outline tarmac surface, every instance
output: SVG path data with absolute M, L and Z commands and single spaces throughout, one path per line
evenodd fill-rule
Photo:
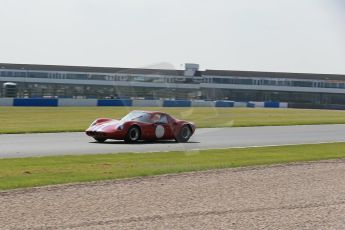
M 330 229 L 345 229 L 345 159 L 328 161 L 259 167 L 218 170 L 113 181 L 98 182 L 44 187 L 39 188 L 23 189 L 0 192 L 0 229 L 189 229 Z
M 292 126 L 243 127 L 235 128 L 208 128 L 198 129 L 188 143 L 177 143 L 173 141 L 147 142 L 143 142 L 135 144 L 127 144 L 122 141 L 117 141 L 109 140 L 104 143 L 97 143 L 91 138 L 80 132 L 74 133 L 55 133 L 33 134 L 14 134 L 0 135 L 0 158 L 60 155 L 83 154 L 95 154 L 108 153 L 131 152 L 173 151 L 176 150 L 185 151 L 218 148 L 266 146 L 317 143 L 336 142 L 345 142 L 345 124 L 337 125 L 314 125 Z

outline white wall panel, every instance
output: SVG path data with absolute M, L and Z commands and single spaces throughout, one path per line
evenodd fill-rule
M 288 103 L 286 102 L 280 102 L 279 107 L 282 108 L 288 108 Z
M 247 107 L 247 102 L 234 102 L 234 107 Z
M 136 107 L 162 107 L 163 103 L 163 101 L 161 100 L 133 100 L 133 106 Z
M 0 98 L 0 106 L 13 106 L 13 98 Z
M 215 102 L 213 101 L 208 101 L 198 100 L 194 100 L 196 101 L 192 101 L 192 107 L 213 107 L 215 106 Z
M 77 106 L 75 107 L 82 106 L 97 106 L 97 99 L 58 99 L 58 106 Z

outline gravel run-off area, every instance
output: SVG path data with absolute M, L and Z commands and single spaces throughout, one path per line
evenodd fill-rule
M 0 192 L 0 229 L 345 229 L 345 160 L 332 160 L 328 161 L 261 167 L 251 167 L 159 176 L 122 180 L 43 187 L 39 188 L 13 190 Z

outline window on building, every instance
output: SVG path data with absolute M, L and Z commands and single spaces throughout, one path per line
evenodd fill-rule
M 33 78 L 48 78 L 48 73 L 44 72 L 34 72 L 30 71 L 29 73 L 28 71 L 28 77 Z
M 293 81 L 293 86 L 302 87 L 312 87 L 313 85 L 311 81 Z

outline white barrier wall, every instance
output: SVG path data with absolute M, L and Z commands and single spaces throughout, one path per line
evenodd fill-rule
M 288 108 L 288 103 L 286 102 L 280 102 L 279 104 L 279 108 Z
M 58 102 L 58 106 L 67 106 L 65 107 L 72 106 L 97 106 L 97 99 L 59 99 Z
M 0 98 L 0 106 L 51 106 L 74 107 L 83 106 L 87 107 L 96 106 L 123 106 L 146 107 L 235 107 L 266 108 L 288 108 L 288 102 L 257 102 L 253 101 L 247 102 L 221 101 L 214 101 L 192 100 L 146 100 L 118 99 L 70 99 L 72 98 L 51 99 L 37 98 L 39 99 L 31 98 Z
M 234 107 L 247 107 L 247 102 L 234 102 Z
M 15 100 L 12 98 L 0 98 L 0 106 L 13 106 L 13 101 Z
M 133 102 L 132 106 L 137 107 L 162 107 L 163 105 L 163 101 L 161 100 L 133 100 Z
M 250 102 L 252 103 L 256 106 L 254 107 L 265 107 L 265 102 Z
M 207 101 L 199 100 L 195 100 L 194 102 L 193 100 L 191 106 L 194 107 L 215 107 L 215 102 L 213 101 Z

